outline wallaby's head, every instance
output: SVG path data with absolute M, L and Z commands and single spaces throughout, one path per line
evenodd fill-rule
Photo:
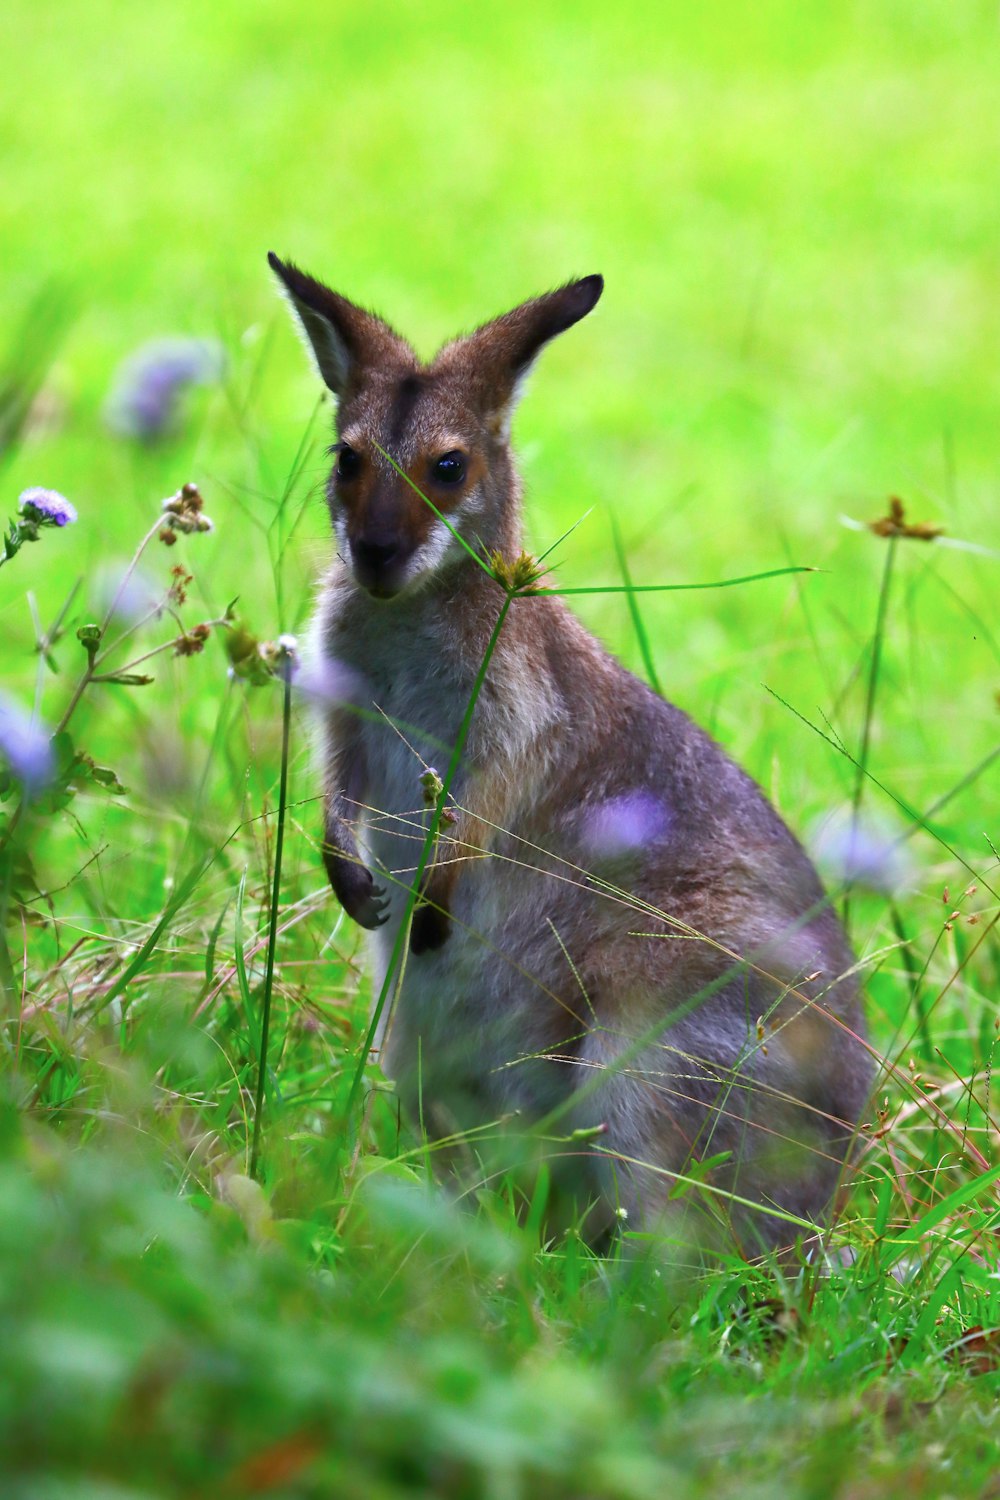
M 592 275 L 529 301 L 447 346 L 428 364 L 422 364 L 409 344 L 373 313 L 364 310 L 271 253 L 268 260 L 285 289 L 313 353 L 322 378 L 338 399 L 336 457 L 327 490 L 340 549 L 359 583 L 376 598 L 388 599 L 425 581 L 463 554 L 460 546 L 424 497 L 474 546 L 509 547 L 515 538 L 517 494 L 509 445 L 510 418 L 521 383 L 544 344 L 588 314 L 602 293 L 603 278 Z

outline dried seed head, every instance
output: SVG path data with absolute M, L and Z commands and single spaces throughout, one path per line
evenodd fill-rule
M 897 497 L 890 497 L 888 515 L 868 523 L 868 527 L 874 534 L 884 538 L 901 537 L 926 541 L 932 541 L 943 534 L 943 528 L 929 523 L 908 523 L 905 519 L 903 502 Z
M 162 503 L 165 525 L 165 531 L 160 533 L 160 540 L 167 541 L 166 531 L 178 532 L 186 534 L 211 531 L 214 527 L 213 521 L 204 513 L 204 502 L 197 485 L 192 482 L 187 482 L 174 495 L 167 498 Z
M 489 563 L 493 576 L 499 584 L 510 592 L 520 594 L 530 594 L 536 591 L 538 585 L 545 572 L 536 558 L 522 550 L 514 560 L 508 560 L 499 550 L 489 554 Z
M 210 635 L 210 626 L 206 623 L 202 623 L 193 627 L 191 631 L 179 637 L 174 646 L 174 655 L 186 657 L 192 656 L 201 652 Z
M 177 605 L 183 605 L 187 598 L 187 588 L 193 581 L 193 575 L 189 573 L 180 565 L 176 565 L 171 570 L 172 582 L 168 591 L 168 598 Z

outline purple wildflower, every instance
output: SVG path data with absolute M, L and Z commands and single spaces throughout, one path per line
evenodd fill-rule
M 849 809 L 843 809 L 822 820 L 813 831 L 812 842 L 817 861 L 833 879 L 848 885 L 859 885 L 884 894 L 891 894 L 907 883 L 913 873 L 913 864 L 896 831 L 884 821 L 863 813 L 855 816 Z
M 5 760 L 14 776 L 22 783 L 28 795 L 42 790 L 53 779 L 55 764 L 49 734 L 11 699 L 0 695 L 0 756 Z
M 321 711 L 339 706 L 364 703 L 366 696 L 364 679 L 349 666 L 337 659 L 312 653 L 306 655 L 295 678 L 295 685 L 301 695 L 316 709 Z
M 54 525 L 61 528 L 78 520 L 76 509 L 66 498 L 56 491 L 42 487 L 36 486 L 23 491 L 19 498 L 19 512 L 28 522 L 38 525 Z
M 638 789 L 605 800 L 586 809 L 583 820 L 583 840 L 588 853 L 599 858 L 615 858 L 632 853 L 663 837 L 669 832 L 673 819 L 671 811 L 660 798 L 645 790 Z
M 216 341 L 182 337 L 155 340 L 143 345 L 120 366 L 105 409 L 105 417 L 112 430 L 124 436 L 150 442 L 166 434 L 176 423 L 180 398 L 185 388 L 193 384 L 208 384 L 220 379 L 226 366 L 223 348 Z
M 64 527 L 77 521 L 77 513 L 73 505 L 56 491 L 37 486 L 23 491 L 19 498 L 18 514 L 11 521 L 1 538 L 0 567 L 9 562 L 20 550 L 25 543 L 38 541 L 44 527 Z
M 133 627 L 143 620 L 158 606 L 159 586 L 142 570 L 123 563 L 113 564 L 109 563 L 98 567 L 94 575 L 92 597 L 101 615 L 112 614 L 124 626 Z

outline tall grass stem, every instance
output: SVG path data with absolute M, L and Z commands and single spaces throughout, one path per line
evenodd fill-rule
M 267 1070 L 268 1045 L 280 892 L 285 818 L 286 814 L 290 732 L 292 657 L 287 655 L 281 660 L 280 667 L 283 680 L 282 740 L 277 825 L 275 847 L 262 1006 L 259 1064 L 254 1109 L 254 1120 L 249 1175 L 256 1180 L 258 1176 L 263 1109 Z
M 647 678 L 654 692 L 662 697 L 662 692 L 656 669 L 649 637 L 638 604 L 617 516 L 612 511 L 610 518 L 614 546 L 619 567 L 627 593 L 628 607 L 639 646 Z
M 862 728 L 862 737 L 852 798 L 850 827 L 852 840 L 856 840 L 867 771 L 881 663 L 882 648 L 897 538 L 889 536 L 878 601 Z M 847 883 L 843 903 L 843 920 L 846 928 L 849 923 L 851 882 Z

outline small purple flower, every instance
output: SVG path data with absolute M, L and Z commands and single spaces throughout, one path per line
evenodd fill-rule
M 92 600 L 101 616 L 112 613 L 120 624 L 127 627 L 134 627 L 157 607 L 160 589 L 150 576 L 123 563 L 109 564 L 98 566 L 93 578 Z
M 913 863 L 896 831 L 884 821 L 865 813 L 855 814 L 849 809 L 842 809 L 829 815 L 814 828 L 811 841 L 817 861 L 830 877 L 846 885 L 859 885 L 884 894 L 892 894 L 907 883 L 914 873 Z
M 0 568 L 11 561 L 25 543 L 38 541 L 44 527 L 64 527 L 77 521 L 77 513 L 73 505 L 57 491 L 38 486 L 23 491 L 19 498 L 18 513 L 11 521 L 1 538 Z
M 19 498 L 19 513 L 29 522 L 38 525 L 54 525 L 61 528 L 78 520 L 76 509 L 66 498 L 56 491 L 42 487 L 36 486 L 23 491 Z
M 52 780 L 55 770 L 55 761 L 48 733 L 11 699 L 0 695 L 0 756 L 5 760 L 14 776 L 22 782 L 26 793 L 30 795 L 42 790 Z
M 366 698 L 365 684 L 361 675 L 339 660 L 307 653 L 293 682 L 301 695 L 317 710 L 331 709 L 342 705 L 361 704 Z
M 610 798 L 587 808 L 584 812 L 582 834 L 586 850 L 592 857 L 615 858 L 637 851 L 662 838 L 668 833 L 673 822 L 671 810 L 662 800 L 646 790 L 637 789 Z
M 112 430 L 123 436 L 152 441 L 168 432 L 175 424 L 182 392 L 188 385 L 212 383 L 220 379 L 226 366 L 222 346 L 215 341 L 182 337 L 155 340 L 143 345 L 120 366 L 105 409 L 105 418 Z

